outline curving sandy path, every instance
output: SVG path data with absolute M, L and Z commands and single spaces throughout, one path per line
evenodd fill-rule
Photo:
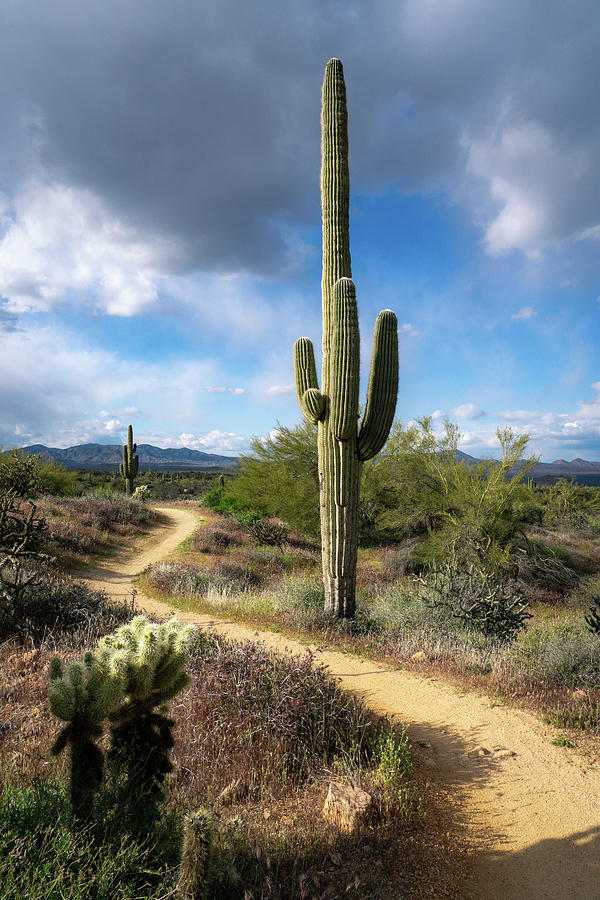
M 406 721 L 421 765 L 430 770 L 432 780 L 458 793 L 465 826 L 475 850 L 472 858 L 477 888 L 459 889 L 458 897 L 472 896 L 478 900 L 600 900 L 600 782 L 598 766 L 584 761 L 572 750 L 550 744 L 556 733 L 527 712 L 491 705 L 488 698 L 462 693 L 437 678 L 419 676 L 351 655 L 311 646 L 311 650 L 347 688 L 362 696 L 375 711 Z M 133 559 L 120 556 L 107 567 L 97 567 L 90 573 L 90 583 L 114 596 L 132 593 L 135 576 L 151 563 L 166 556 L 197 526 L 198 516 L 185 508 L 162 508 L 171 521 L 161 529 L 162 537 L 152 536 Z M 233 640 L 257 639 L 257 630 L 196 613 L 186 613 L 138 593 L 136 607 L 160 617 L 175 613 L 180 620 L 211 626 Z M 306 645 L 270 632 L 259 632 L 260 641 L 277 650 L 305 651 Z

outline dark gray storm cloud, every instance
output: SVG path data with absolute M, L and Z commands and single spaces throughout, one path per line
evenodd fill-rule
M 583 0 L 537 2 L 520 0 L 376 0 L 361 2 L 310 0 L 206 3 L 195 0 L 126 0 L 82 3 L 77 0 L 4 0 L 0 49 L 3 71 L 0 90 L 0 188 L 9 197 L 25 179 L 39 176 L 95 193 L 120 220 L 151 235 L 176 239 L 168 264 L 171 270 L 245 271 L 276 277 L 291 263 L 290 244 L 303 226 L 318 225 L 319 95 L 324 62 L 333 55 L 344 60 L 349 93 L 353 190 L 444 190 L 469 205 L 482 223 L 491 253 L 515 248 L 534 253 L 547 242 L 583 235 L 600 224 L 598 84 L 600 77 L 596 38 L 600 10 Z

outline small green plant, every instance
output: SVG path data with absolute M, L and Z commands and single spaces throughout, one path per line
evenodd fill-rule
M 587 628 L 590 632 L 599 636 L 600 638 L 600 597 L 593 598 L 594 607 L 590 607 L 589 614 L 585 616 L 585 620 Z
M 562 747 L 573 748 L 574 745 L 565 735 L 561 734 L 555 738 L 551 741 L 552 745 Z
M 133 492 L 133 498 L 142 502 L 146 502 L 150 499 L 151 491 L 150 486 L 146 484 L 142 485 L 138 485 Z
M 75 823 L 80 826 L 90 824 L 94 797 L 102 782 L 104 767 L 104 755 L 97 742 L 103 731 L 102 722 L 118 704 L 121 695 L 122 683 L 120 659 L 116 657 L 109 658 L 105 652 L 96 657 L 92 652 L 86 652 L 82 662 L 72 662 L 64 673 L 61 658 L 52 658 L 50 672 L 50 705 L 53 713 L 67 723 L 58 736 L 52 748 L 53 754 L 58 755 L 66 746 L 70 745 L 70 791 L 72 810 Z
M 287 529 L 282 525 L 267 519 L 259 519 L 249 524 L 248 529 L 258 545 L 275 546 L 282 550 L 283 545 L 287 543 L 289 537 Z

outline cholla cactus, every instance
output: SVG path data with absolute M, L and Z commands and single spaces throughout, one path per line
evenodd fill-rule
M 186 817 L 180 859 L 179 879 L 177 888 L 179 900 L 203 900 L 207 897 L 208 881 L 213 852 L 213 830 L 211 818 L 204 810 L 200 809 Z
M 360 342 L 355 287 L 352 281 L 349 242 L 349 184 L 346 92 L 341 61 L 332 58 L 326 66 L 322 97 L 322 157 L 321 184 L 323 236 L 322 300 L 323 304 L 323 343 L 322 388 L 318 386 L 313 345 L 307 337 L 300 338 L 295 344 L 295 378 L 298 401 L 305 418 L 318 426 L 318 446 L 323 574 L 326 612 L 339 617 L 353 617 L 355 609 L 355 596 L 359 491 L 363 462 L 375 456 L 385 444 L 395 414 L 398 380 L 398 344 L 396 315 L 388 309 L 380 313 L 375 324 L 372 361 L 366 408 L 362 423 L 358 428 Z
M 138 473 L 139 465 L 139 458 L 136 454 L 137 444 L 133 443 L 133 430 L 131 424 L 128 427 L 128 440 L 126 445 L 123 445 L 123 461 L 120 465 L 120 474 L 125 479 L 126 487 L 126 494 L 130 496 L 133 492 L 134 481 Z
M 88 823 L 92 814 L 94 796 L 101 784 L 104 770 L 104 756 L 96 741 L 103 734 L 102 721 L 114 710 L 120 699 L 122 687 L 119 658 L 116 654 L 110 661 L 106 654 L 95 655 L 88 651 L 81 662 L 72 662 L 64 674 L 62 661 L 57 657 L 52 659 L 50 670 L 50 705 L 53 713 L 68 724 L 63 728 L 52 748 L 52 752 L 57 756 L 69 743 L 71 762 L 70 794 L 74 820 L 81 825 Z
M 166 773 L 173 769 L 168 754 L 174 743 L 171 731 L 174 723 L 168 716 L 171 699 L 191 681 L 184 668 L 189 656 L 189 645 L 195 629 L 191 626 L 182 626 L 175 618 L 160 624 L 153 623 L 143 616 L 137 616 L 133 620 L 99 642 L 98 651 L 113 660 L 122 678 L 122 701 L 111 715 L 112 757 L 118 757 L 127 772 L 131 786 L 144 791 L 148 801 L 159 799 L 161 795 L 160 785 Z
M 136 486 L 133 494 L 133 498 L 142 502 L 143 503 L 150 499 L 150 492 L 151 494 L 150 486 L 146 484 Z

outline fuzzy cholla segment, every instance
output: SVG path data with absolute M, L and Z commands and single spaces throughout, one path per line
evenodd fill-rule
M 67 722 L 71 722 L 83 718 L 100 723 L 106 718 L 119 702 L 122 687 L 121 676 L 117 669 L 111 665 L 105 655 L 97 656 L 91 652 L 87 652 L 82 661 L 70 663 L 65 675 L 62 662 L 58 657 L 52 659 L 50 670 L 50 693 L 49 698 L 52 711 L 57 717 Z
M 70 794 L 74 822 L 83 827 L 89 823 L 92 815 L 94 796 L 101 785 L 104 769 L 104 755 L 97 743 L 102 734 L 102 721 L 116 708 L 121 696 L 122 682 L 118 667 L 113 666 L 105 653 L 95 654 L 87 651 L 82 661 L 70 663 L 65 674 L 61 659 L 53 658 L 50 668 L 50 705 L 54 714 L 66 723 L 60 732 L 52 748 L 52 752 L 57 755 L 70 746 Z
M 190 682 L 190 677 L 183 671 L 189 655 L 189 646 L 195 630 L 194 626 L 182 626 L 176 618 L 159 624 L 150 622 L 145 616 L 138 616 L 112 634 L 102 638 L 98 646 L 98 652 L 107 656 L 123 681 L 123 693 L 128 701 L 134 703 L 142 702 L 151 707 L 163 705 L 169 701 Z

